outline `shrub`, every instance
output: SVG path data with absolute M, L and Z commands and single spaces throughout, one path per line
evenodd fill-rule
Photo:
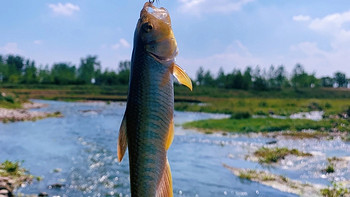
M 251 117 L 251 114 L 248 112 L 234 112 L 233 115 L 232 113 L 230 118 L 233 119 L 247 119 Z

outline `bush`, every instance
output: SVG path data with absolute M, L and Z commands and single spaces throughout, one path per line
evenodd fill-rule
M 251 117 L 251 114 L 248 112 L 234 112 L 233 115 L 232 113 L 230 118 L 233 119 L 247 119 Z
M 15 100 L 12 96 L 8 95 L 9 96 L 5 96 L 4 99 L 6 101 L 10 103 L 14 103 L 15 101 Z

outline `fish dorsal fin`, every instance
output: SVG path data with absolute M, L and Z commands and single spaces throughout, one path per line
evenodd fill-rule
M 168 160 L 166 160 L 166 164 L 164 168 L 162 177 L 159 184 L 158 185 L 157 191 L 156 193 L 156 197 L 173 197 L 172 179 L 170 168 L 170 166 Z
M 173 70 L 173 74 L 175 77 L 179 82 L 180 83 L 186 86 L 192 91 L 192 82 L 191 80 L 184 70 L 180 67 L 174 63 L 173 64 L 172 66 Z
M 172 120 L 169 126 L 168 137 L 167 136 L 166 146 L 166 150 L 168 150 L 172 143 L 174 138 L 174 121 Z
M 121 162 L 125 153 L 125 152 L 127 148 L 127 144 L 126 121 L 126 114 L 125 112 L 119 131 L 119 135 L 118 139 L 117 148 L 118 161 Z

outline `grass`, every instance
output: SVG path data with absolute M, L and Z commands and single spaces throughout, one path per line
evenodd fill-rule
M 330 164 L 327 166 L 328 167 L 323 170 L 327 173 L 334 173 L 335 171 L 334 166 L 331 164 Z
M 336 162 L 338 162 L 342 160 L 336 157 L 330 157 L 332 158 L 327 158 L 328 164 L 326 168 L 321 171 L 324 173 L 334 173 L 335 171 Z
M 334 128 L 340 131 L 350 131 L 350 125 L 348 121 L 344 120 L 325 120 L 317 121 L 301 119 L 285 119 L 263 118 L 235 119 L 226 118 L 228 119 L 214 119 L 202 120 L 185 123 L 183 126 L 186 128 L 194 128 L 201 129 L 207 131 L 215 131 L 219 130 L 221 131 L 236 132 L 240 132 L 244 133 L 249 132 L 263 132 L 282 131 L 286 130 L 293 131 L 301 131 L 307 129 L 311 129 L 321 131 L 329 131 Z
M 254 152 L 254 154 L 257 158 L 258 156 L 259 162 L 264 163 L 270 164 L 271 163 L 275 163 L 285 158 L 286 156 L 291 155 L 300 156 L 305 157 L 312 156 L 312 154 L 308 153 L 301 152 L 296 149 L 281 148 L 275 147 L 277 148 L 269 148 L 263 147 Z
M 293 113 L 301 110 L 294 110 L 294 108 L 300 108 L 304 111 L 308 111 L 318 109 L 323 109 L 332 112 L 346 109 L 344 107 L 350 106 L 350 90 L 346 89 L 323 88 L 305 89 L 300 89 L 296 91 L 292 88 L 279 91 L 252 91 L 205 87 L 194 87 L 193 91 L 189 91 L 186 87 L 175 85 L 175 101 L 185 101 L 176 105 L 177 110 L 204 111 L 208 112 L 229 113 L 240 111 L 246 111 L 252 114 L 262 113 L 266 114 L 273 112 L 280 115 Z M 47 99 L 54 100 L 106 100 L 104 101 L 126 100 L 128 90 L 128 86 L 124 85 L 110 86 L 82 85 L 49 85 L 37 84 L 33 85 L 17 84 L 2 84 L 1 88 L 25 98 Z M 186 102 L 202 102 L 209 104 L 206 106 L 198 106 L 189 104 Z M 340 102 L 334 102 L 335 99 Z
M 20 177 L 30 178 L 30 180 L 33 176 L 28 174 L 28 172 L 26 169 L 21 167 L 21 163 L 17 161 L 16 162 L 12 162 L 7 160 L 2 163 L 0 163 L 0 177 L 21 178 Z
M 348 188 L 344 187 L 340 184 L 336 184 L 335 181 L 332 185 L 332 187 L 325 188 L 320 190 L 322 196 L 327 197 L 341 197 L 350 195 L 350 192 Z
M 302 112 L 317 111 L 323 110 L 325 112 L 325 116 L 334 115 L 341 113 L 345 113 L 349 109 L 350 103 L 350 99 L 323 99 L 293 98 L 214 98 L 208 98 L 205 102 L 208 104 L 204 105 L 200 105 L 192 103 L 175 103 L 175 109 L 181 111 L 207 112 L 212 113 L 218 113 L 233 114 L 245 112 L 250 114 L 257 115 L 266 115 L 273 114 L 277 115 L 288 116 L 294 113 Z
M 251 170 L 240 171 L 239 175 L 238 177 L 242 179 L 253 180 L 271 181 L 273 181 L 277 179 L 273 176 L 268 174 L 261 171 L 262 172 L 254 170 L 253 170 L 249 169 Z
M 21 101 L 12 94 L 7 94 L 5 93 L 0 91 L 0 107 L 2 108 L 13 109 L 17 108 L 21 108 Z

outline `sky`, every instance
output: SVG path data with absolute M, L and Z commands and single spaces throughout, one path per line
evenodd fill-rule
M 297 63 L 302 64 L 307 72 L 314 72 L 318 76 L 332 76 L 334 72 L 341 71 L 350 76 L 350 0 L 342 0 L 245 0 L 160 0 L 154 5 L 167 8 L 172 20 L 172 27 L 178 44 L 179 54 L 176 59 L 178 64 L 187 71 L 190 77 L 195 77 L 196 72 L 200 66 L 216 74 L 221 66 L 227 74 L 235 69 L 244 69 L 248 66 L 266 68 L 283 64 L 290 73 Z M 0 2 L 0 55 L 17 54 L 36 61 L 36 65 L 49 65 L 60 62 L 69 62 L 79 66 L 80 59 L 89 55 L 97 55 L 102 67 L 111 70 L 117 70 L 120 61 L 130 60 L 132 48 L 133 35 L 140 11 L 146 1 L 136 0 L 86 0 L 82 1 L 74 0 L 13 0 Z

